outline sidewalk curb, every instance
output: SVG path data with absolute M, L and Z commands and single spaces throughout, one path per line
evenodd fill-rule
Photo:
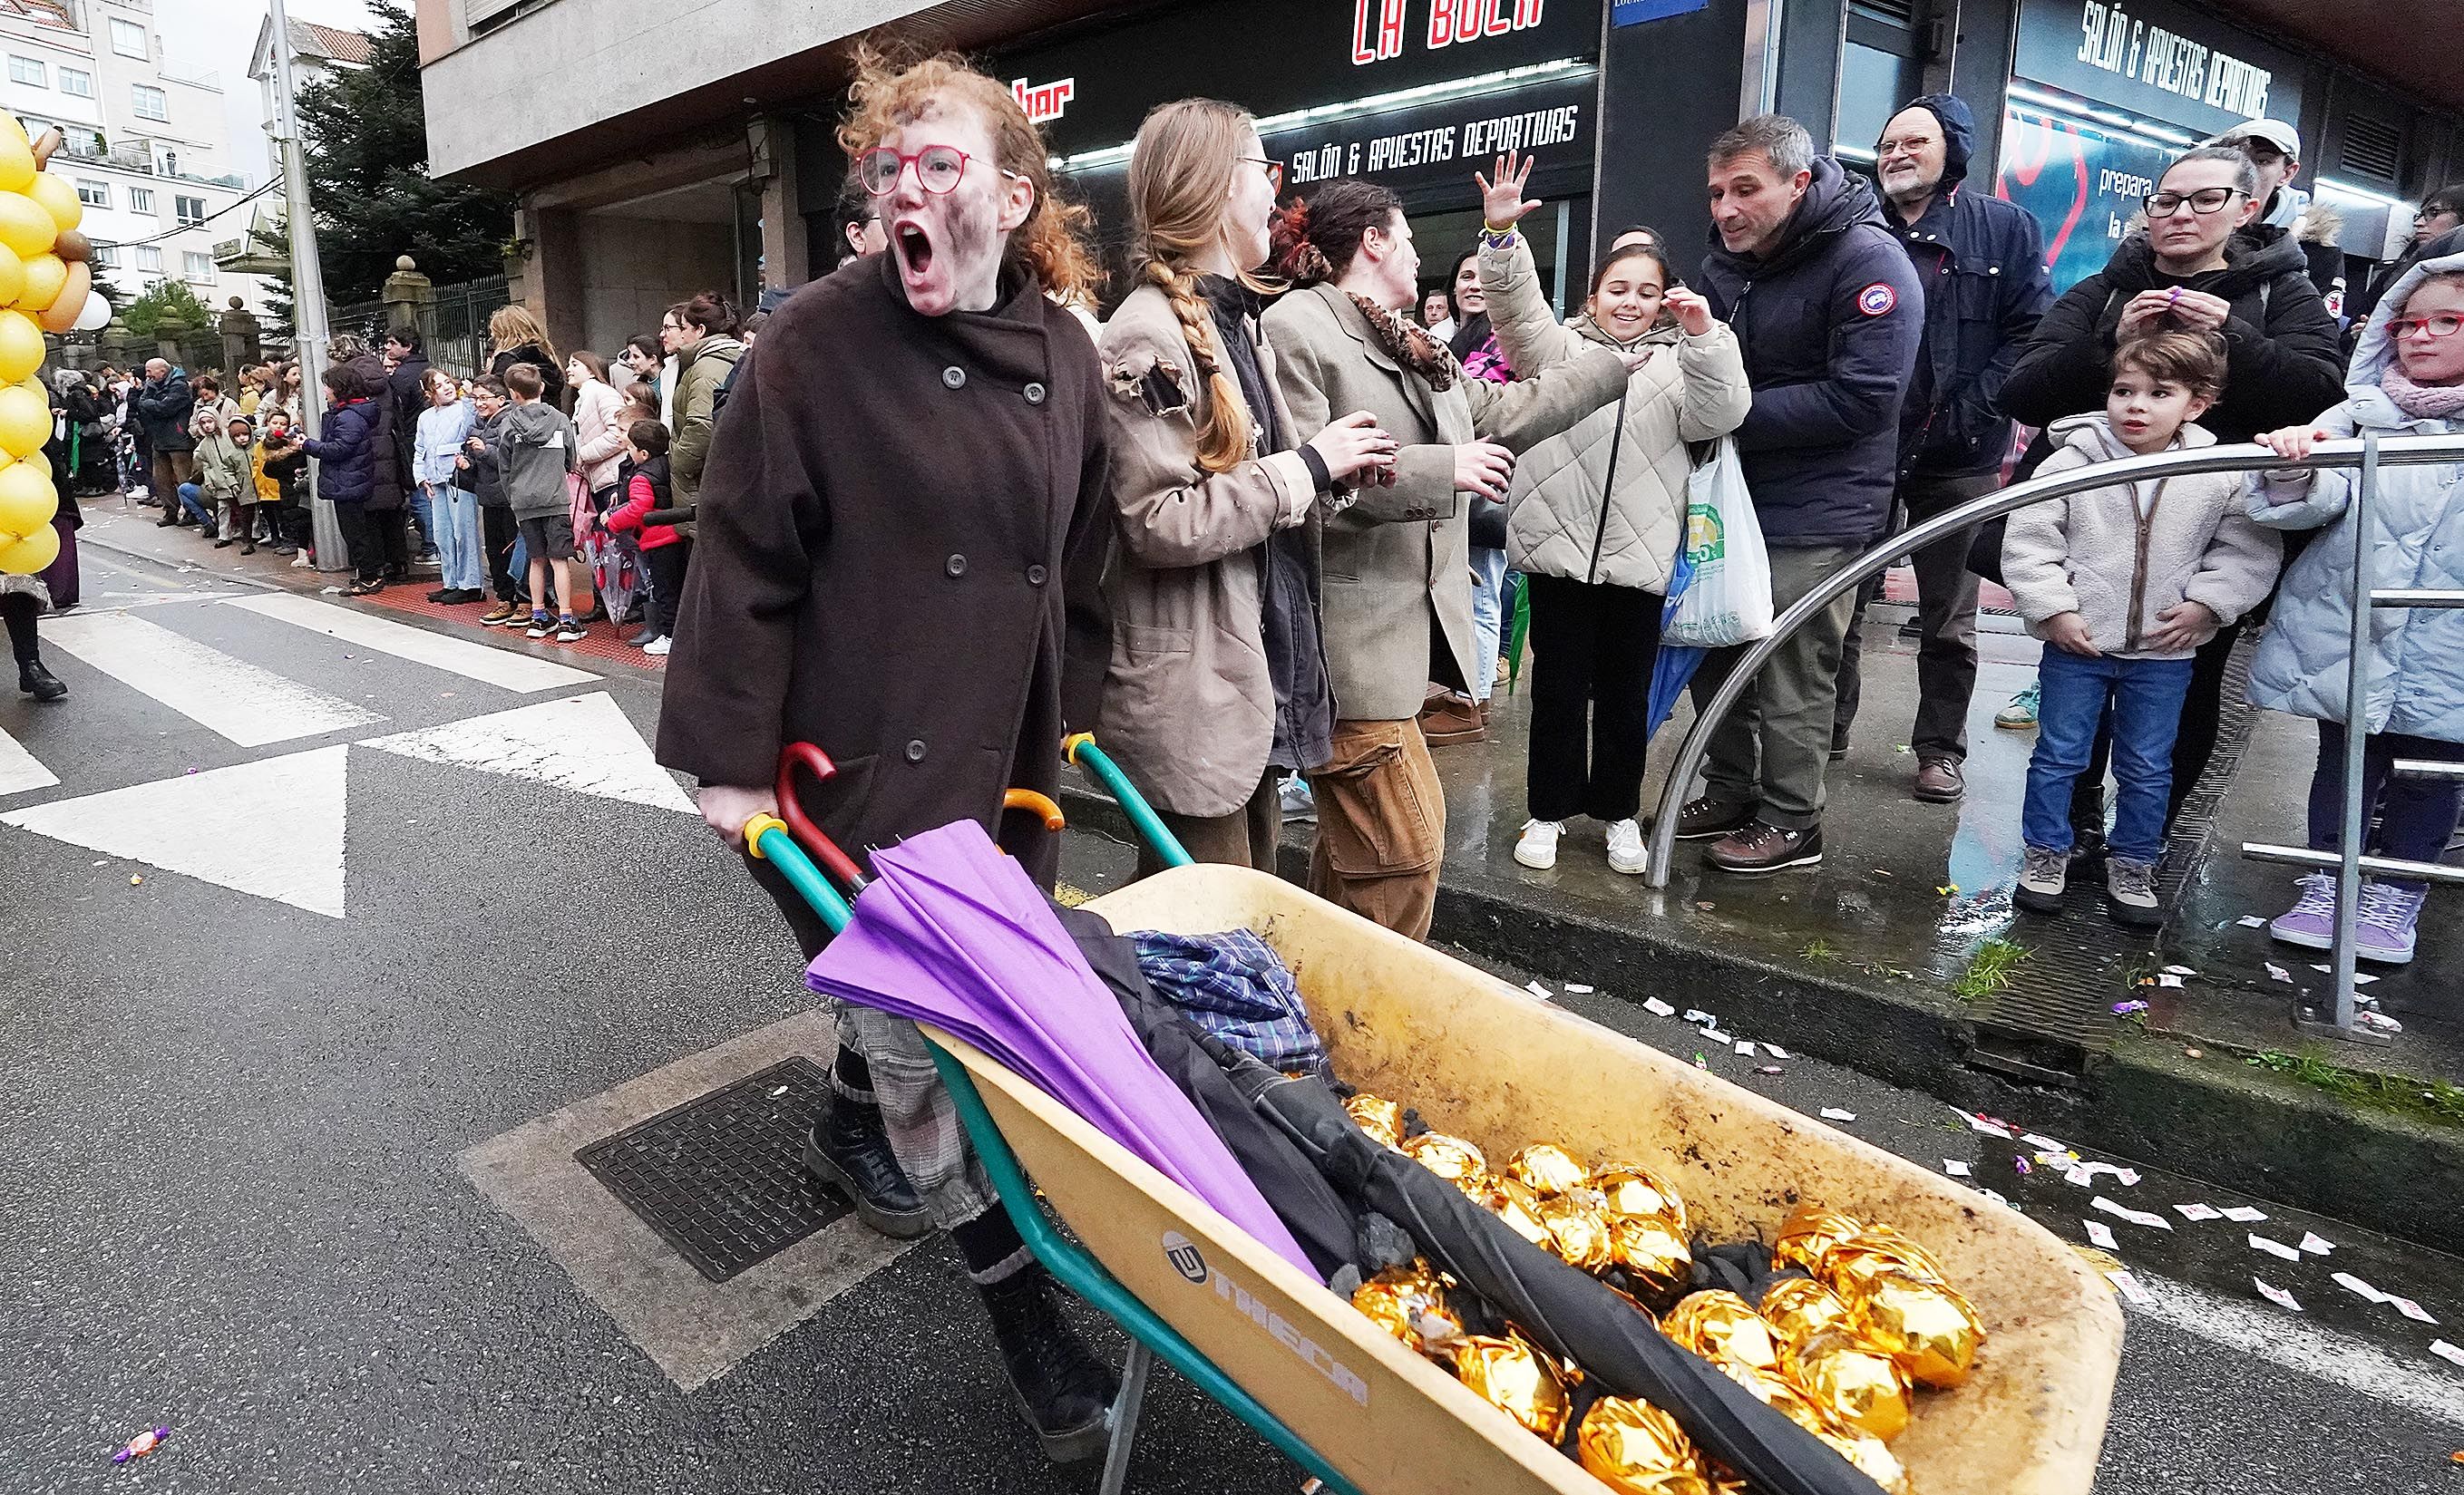
M 2464 1255 L 2464 1222 L 2451 1203 L 2464 1195 L 2464 1132 L 2342 1106 L 2313 1090 L 2246 1066 L 2238 1054 L 2202 1044 L 2207 1060 L 2189 1060 L 2180 1042 L 2151 1037 L 2126 1040 L 2090 1070 L 2083 1090 L 2031 1087 L 1967 1064 L 1974 1025 L 1952 998 L 1912 982 L 1837 980 L 1669 938 L 1653 927 L 1624 926 L 1443 881 L 1430 939 L 1523 968 L 1575 976 L 1605 993 L 1638 1002 L 1643 994 L 1717 1010 L 1723 1028 L 1747 1039 L 1774 1036 L 1789 1049 L 2080 1144 L 2246 1194 L 2349 1221 L 2439 1250 Z M 1072 780 L 1066 777 L 1060 802 L 1074 824 L 1135 845 L 1134 834 L 1113 802 Z M 1307 832 L 1282 845 L 1278 870 L 1289 881 L 1306 877 Z

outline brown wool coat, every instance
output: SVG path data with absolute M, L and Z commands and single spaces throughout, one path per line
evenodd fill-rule
M 717 424 L 700 495 L 699 536 L 669 661 L 657 758 L 712 785 L 769 785 L 782 743 L 813 740 L 837 762 L 838 778 L 802 795 L 806 813 L 852 856 L 962 817 L 999 826 L 1003 789 L 1058 792 L 1064 727 L 1091 725 L 1101 691 L 1109 633 L 1098 590 L 1111 529 L 1105 402 L 1093 345 L 1075 319 L 1030 285 L 1006 281 L 995 310 L 925 319 L 907 306 L 890 255 L 875 255 L 803 289 L 776 312 Z M 1057 868 L 1057 840 L 1020 815 L 1002 843 L 1044 883 Z

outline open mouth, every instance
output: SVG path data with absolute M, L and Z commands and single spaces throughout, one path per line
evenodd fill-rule
M 920 278 L 929 271 L 935 253 L 931 236 L 920 224 L 911 221 L 902 221 L 893 227 L 891 236 L 892 249 L 899 257 L 902 267 L 910 276 Z

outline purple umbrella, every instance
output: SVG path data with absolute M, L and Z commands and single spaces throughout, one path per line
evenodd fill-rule
M 926 832 L 872 854 L 877 879 L 855 902 L 853 921 L 811 962 L 806 980 L 814 991 L 941 1027 L 993 1057 L 1201 1199 L 1315 1280 L 1308 1257 L 1205 1120 L 1150 1057 L 1114 1000 L 1020 866 L 1001 853 L 979 824 L 969 820 Z

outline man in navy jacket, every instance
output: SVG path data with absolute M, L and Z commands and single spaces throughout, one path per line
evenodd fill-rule
M 1995 490 L 2010 443 L 2011 423 L 1999 405 L 2000 388 L 2053 297 L 2039 227 L 2028 211 L 1965 183 L 1976 134 L 1972 113 L 1957 97 L 1935 95 L 1917 99 L 1888 121 L 1877 145 L 1877 171 L 1888 219 L 1925 288 L 1924 337 L 1900 422 L 1898 504 L 1907 522 L 1921 521 Z M 1909 741 L 1917 761 L 1914 797 L 1926 802 L 1955 802 L 1962 795 L 1969 710 L 1976 674 L 1977 578 L 1968 567 L 1972 529 L 1913 553 L 1919 602 L 1919 706 Z M 1844 752 L 1859 697 L 1859 642 L 1864 602 L 1879 596 L 1878 583 L 1865 591 L 1846 638 L 1831 747 L 1835 757 Z
M 1754 405 L 1734 438 L 1771 557 L 1774 606 L 1784 611 L 1888 531 L 1895 481 L 1901 409 L 1923 333 L 1924 293 L 1909 260 L 1884 224 L 1871 190 L 1830 159 L 1816 159 L 1804 127 L 1779 115 L 1759 115 L 1720 135 L 1708 150 L 1709 192 L 1716 242 L 1702 270 L 1704 295 L 1740 339 Z M 1849 593 L 1810 622 L 1774 653 L 1711 742 L 1705 795 L 1683 807 L 1678 836 L 1717 840 L 1709 861 L 1729 872 L 1764 872 L 1819 862 L 1827 762 L 1842 643 L 1856 601 Z M 1698 703 L 1708 700 L 1744 649 L 1712 650 L 1693 680 Z

